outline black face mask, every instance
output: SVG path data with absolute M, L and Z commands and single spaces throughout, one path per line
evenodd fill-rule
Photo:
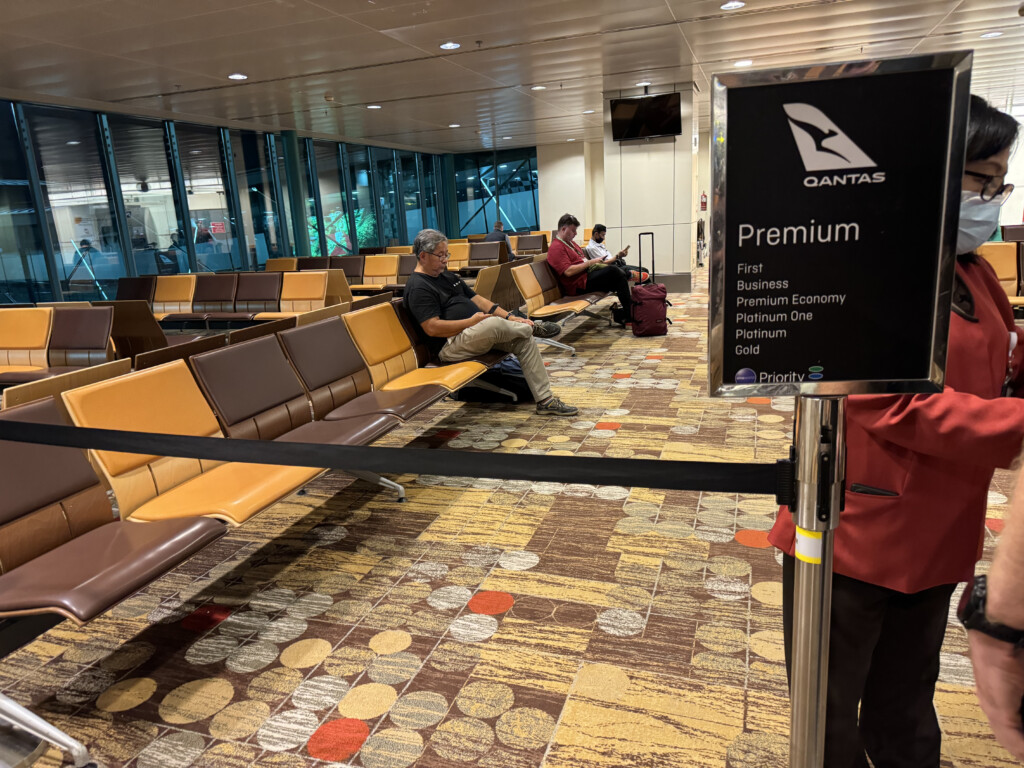
M 596 233 L 592 235 L 595 242 L 599 243 L 603 243 L 604 239 L 605 239 L 606 233 Z

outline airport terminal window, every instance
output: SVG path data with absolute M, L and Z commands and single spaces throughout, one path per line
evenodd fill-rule
M 322 255 L 341 256 L 358 252 L 353 234 L 350 230 L 348 214 L 348 208 L 340 163 L 341 154 L 339 144 L 319 141 L 314 141 L 317 178 L 320 193 L 324 224 L 324 229 L 327 240 L 327 253 Z M 314 248 L 314 256 L 321 255 L 318 248 Z
M 112 299 L 116 293 L 117 279 L 126 273 L 111 200 L 100 150 L 97 117 L 91 112 L 26 105 L 25 112 L 36 153 L 39 176 L 47 208 L 51 214 L 48 219 L 54 251 L 54 265 L 65 298 L 75 300 Z
M 369 164 L 369 148 L 356 145 L 346 145 L 347 165 L 346 171 L 349 175 L 349 190 L 351 195 L 357 236 L 357 246 L 377 246 L 381 244 L 373 199 L 373 190 Z
M 380 235 L 384 245 L 394 245 L 403 244 L 402 228 L 399 218 L 400 210 L 395 178 L 396 172 L 395 154 L 393 150 L 375 147 L 370 148 L 374 177 L 374 184 L 380 215 Z
M 484 234 L 489 232 L 497 214 L 496 183 L 492 162 L 492 153 L 475 153 L 455 156 L 455 176 L 459 218 L 459 236 L 463 237 L 469 234 Z
M 0 145 L 9 149 L 0 154 L 0 304 L 50 301 L 55 299 L 50 286 L 38 216 L 33 204 L 29 186 L 27 169 L 16 128 L 12 103 L 0 101 Z
M 257 132 L 232 130 L 230 134 L 241 210 L 241 222 L 247 234 L 251 252 L 250 262 L 262 266 L 268 259 L 283 256 L 280 239 L 280 220 L 275 202 L 265 135 Z
M 182 218 L 176 209 L 162 123 L 113 115 L 108 120 L 125 209 L 131 254 L 137 274 L 175 274 L 190 272 Z
M 197 264 L 200 271 L 228 271 L 244 269 L 246 264 L 240 253 L 227 198 L 218 129 L 212 127 L 175 123 L 195 247 Z
M 424 193 L 425 227 L 437 229 L 443 229 L 440 220 L 444 216 L 439 216 L 440 210 L 438 185 L 437 181 L 440 176 L 440 171 L 438 167 L 439 158 L 432 155 L 422 155 L 423 185 Z M 409 232 L 414 237 L 415 233 Z
M 535 151 L 518 149 L 498 152 L 496 157 L 497 165 L 498 195 L 500 210 L 500 217 L 507 231 L 535 230 L 539 227 L 538 204 L 537 161 Z
M 536 180 L 536 148 L 521 148 L 496 152 L 460 154 L 454 157 L 456 195 L 460 236 L 489 232 L 498 218 L 504 222 L 506 230 L 529 230 L 538 228 L 538 190 Z

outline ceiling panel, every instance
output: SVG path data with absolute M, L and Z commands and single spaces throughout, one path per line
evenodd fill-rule
M 0 36 L 0 87 L 49 99 L 90 99 L 122 111 L 145 108 L 215 122 L 230 120 L 417 147 L 434 151 L 600 139 L 603 93 L 636 92 L 635 82 L 650 81 L 655 90 L 692 81 L 698 91 L 696 111 L 699 126 L 708 127 L 708 79 L 717 71 L 734 72 L 734 61 L 753 58 L 755 68 L 803 66 L 813 63 L 971 48 L 975 50 L 974 90 L 1002 107 L 1024 109 L 1024 21 L 1015 13 L 1020 0 L 749 0 L 741 11 L 722 11 L 719 0 L 518 0 L 513 4 L 482 3 L 477 0 L 33 0 L 3 0 L 4 26 Z M 457 52 L 440 51 L 438 44 L 451 38 L 463 44 Z M 249 75 L 247 82 L 229 82 L 225 76 L 237 70 Z M 1002 37 L 982 40 L 981 33 L 999 31 Z M 365 110 L 367 103 L 381 103 L 382 110 Z

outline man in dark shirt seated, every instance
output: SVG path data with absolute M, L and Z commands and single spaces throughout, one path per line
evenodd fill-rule
M 504 224 L 499 220 L 494 222 L 494 229 L 484 238 L 484 242 L 505 242 L 508 254 L 510 259 L 516 259 L 516 254 L 512 247 L 511 242 L 508 236 L 504 231 Z
M 448 259 L 447 237 L 437 230 L 425 229 L 418 234 L 412 246 L 418 262 L 404 289 L 405 304 L 422 329 L 431 352 L 444 363 L 453 363 L 483 354 L 493 349 L 514 353 L 519 360 L 524 376 L 537 404 L 538 414 L 568 416 L 577 414 L 578 409 L 565 404 L 552 394 L 548 375 L 539 350 L 533 340 L 533 324 L 530 320 L 514 316 L 494 303 L 475 294 L 458 275 L 446 271 Z

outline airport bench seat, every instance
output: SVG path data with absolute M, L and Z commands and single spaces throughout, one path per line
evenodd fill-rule
M 448 390 L 436 384 L 389 391 L 372 390 L 371 376 L 343 320 L 337 317 L 279 333 L 279 339 L 312 404 L 315 419 L 331 421 L 366 414 L 384 414 L 407 420 L 447 395 Z
M 234 300 L 238 277 L 237 273 L 223 274 L 201 273 L 196 275 L 196 281 L 192 298 L 191 311 L 166 314 L 160 321 L 165 324 L 189 322 L 204 322 L 211 312 L 234 312 Z
M 225 526 L 214 520 L 171 520 L 150 526 L 116 520 L 108 496 L 83 452 L 75 448 L 0 441 L 0 486 L 7 488 L 0 505 L 0 616 L 57 613 L 81 625 L 176 566 L 225 533 Z M 49 424 L 65 424 L 55 399 L 47 398 L 0 412 L 0 419 Z
M 362 271 L 361 281 L 350 285 L 350 289 L 353 293 L 373 291 L 383 291 L 389 285 L 396 284 L 398 280 L 400 255 L 396 253 L 381 254 L 365 256 Z
M 419 324 L 407 309 L 402 298 L 395 298 L 391 303 L 412 345 L 420 368 L 436 368 L 448 365 L 437 358 L 432 356 L 428 347 L 424 340 Z M 489 368 L 512 356 L 512 353 L 505 352 L 498 350 L 493 350 L 486 353 L 470 358 L 462 362 L 477 362 Z
M 53 308 L 47 307 L 37 308 L 13 308 L 0 310 L 0 375 L 4 374 L 38 370 L 47 366 L 47 349 L 51 331 Z
M 526 303 L 526 313 L 531 318 L 546 318 L 581 314 L 610 294 L 603 292 L 593 292 L 571 296 L 564 295 L 553 271 L 546 261 L 535 262 L 512 268 L 512 274 Z
M 387 391 L 432 384 L 441 386 L 450 391 L 455 391 L 479 376 L 488 368 L 484 364 L 477 362 L 462 362 L 430 368 L 420 368 L 413 345 L 402 324 L 394 307 L 389 304 L 383 304 L 343 315 L 343 319 L 361 355 L 369 368 L 374 389 Z
M 10 370 L 0 373 L 0 386 L 10 386 L 48 378 L 109 361 L 112 357 L 111 333 L 113 320 L 113 309 L 108 307 L 74 306 L 66 307 L 53 307 L 52 322 L 46 354 L 47 366 L 38 368 L 26 367 L 22 370 Z

